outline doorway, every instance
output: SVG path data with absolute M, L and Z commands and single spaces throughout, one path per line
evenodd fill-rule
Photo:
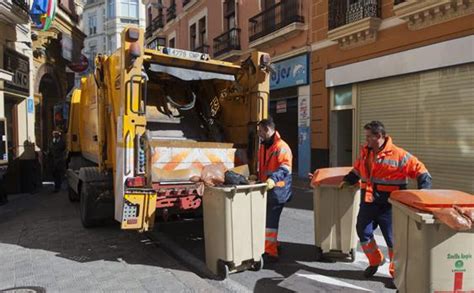
M 346 110 L 331 111 L 331 130 L 330 134 L 331 138 L 330 149 L 331 156 L 330 158 L 332 167 L 352 166 L 353 142 L 352 144 L 353 134 L 353 109 L 348 109 Z
M 270 101 L 270 105 L 269 112 L 275 123 L 277 131 L 279 132 L 282 138 L 289 146 L 293 154 L 292 171 L 293 175 L 298 173 L 298 97 L 289 98 Z

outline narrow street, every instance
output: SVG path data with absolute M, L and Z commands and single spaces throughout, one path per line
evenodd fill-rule
M 201 278 L 164 252 L 160 247 L 145 236 L 134 231 L 122 231 L 117 224 L 112 222 L 104 227 L 92 229 L 84 229 L 79 221 L 79 204 L 69 202 L 66 191 L 51 194 L 51 186 L 46 186 L 41 193 L 11 195 L 8 204 L 0 207 L 0 291 L 16 287 L 33 286 L 43 288 L 48 292 L 147 292 L 224 292 L 225 288 L 220 288 L 218 283 Z
M 274 264 L 265 264 L 264 269 L 258 272 L 247 271 L 230 275 L 231 280 L 254 292 L 360 292 L 364 291 L 385 292 L 393 292 L 396 291 L 386 288 L 390 280 L 387 263 L 381 267 L 375 277 L 369 280 L 364 279 L 362 272 L 368 265 L 368 261 L 359 246 L 356 256 L 356 261 L 352 263 L 348 260 L 341 259 L 337 261 L 327 259 L 319 262 L 315 261 L 316 254 L 314 246 L 313 199 L 311 190 L 300 184 L 301 186 L 293 188 L 294 195 L 293 199 L 284 209 L 281 218 L 279 237 L 281 245 L 281 257 L 279 262 Z M 159 223 L 156 227 L 155 232 L 157 239 L 161 234 L 169 237 L 194 257 L 190 262 L 205 262 L 203 234 L 203 224 L 201 219 L 178 222 Z M 387 250 L 382 235 L 377 231 L 376 239 L 382 250 L 387 256 Z

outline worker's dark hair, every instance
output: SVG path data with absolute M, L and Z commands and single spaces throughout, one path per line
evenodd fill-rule
M 272 117 L 269 116 L 267 119 L 263 119 L 256 125 L 264 127 L 274 130 L 275 130 L 275 124 L 272 118 Z
M 380 134 L 384 137 L 386 134 L 385 128 L 383 123 L 379 121 L 371 121 L 371 122 L 364 125 L 364 129 L 366 130 L 370 130 L 372 134 Z

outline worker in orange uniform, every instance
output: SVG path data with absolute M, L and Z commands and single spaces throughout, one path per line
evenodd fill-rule
M 405 150 L 393 144 L 391 137 L 386 135 L 383 123 L 379 121 L 372 121 L 364 126 L 367 144 L 361 148 L 360 155 L 354 164 L 353 168 L 345 177 L 339 187 L 342 188 L 347 184 L 353 185 L 360 181 L 361 193 L 361 202 L 356 227 L 362 248 L 369 261 L 369 265 L 363 273 L 366 278 L 372 277 L 377 271 L 379 266 L 385 263 L 385 258 L 376 243 L 373 232 L 375 228 L 379 226 L 388 247 L 390 260 L 389 272 L 394 277 L 392 228 L 392 207 L 388 200 L 392 191 L 406 189 L 408 178 L 417 179 L 418 189 L 430 189 L 432 179 L 426 167 L 414 156 Z
M 261 141 L 258 156 L 259 164 L 258 175 L 260 182 L 266 182 L 268 187 L 267 198 L 266 233 L 264 262 L 274 262 L 278 261 L 278 241 L 277 241 L 280 216 L 284 206 L 291 198 L 292 168 L 292 153 L 287 143 L 282 139 L 280 135 L 275 129 L 275 125 L 272 119 L 270 118 L 259 121 L 257 131 Z

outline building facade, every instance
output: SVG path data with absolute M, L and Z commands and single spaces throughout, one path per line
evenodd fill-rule
M 68 107 L 67 100 L 68 95 L 76 83 L 76 73 L 70 70 L 71 65 L 80 61 L 81 52 L 85 36 L 80 27 L 81 20 L 80 16 L 83 5 L 81 0 L 74 1 L 60 0 L 58 3 L 57 13 L 51 27 L 46 31 L 42 31 L 32 28 L 33 52 L 33 73 L 34 77 L 32 85 L 33 89 L 36 118 L 34 128 L 35 128 L 37 145 L 46 152 L 50 143 L 52 130 L 59 128 L 65 131 L 67 126 Z
M 351 165 L 364 141 L 363 125 L 372 120 L 383 121 L 389 134 L 393 137 L 395 143 L 411 152 L 424 162 L 432 175 L 434 188 L 455 189 L 473 193 L 474 155 L 474 73 L 474 1 L 432 0 L 357 0 L 353 1 L 315 0 L 312 4 L 312 77 L 311 84 L 312 124 L 312 167 Z
M 145 27 L 145 13 L 144 4 L 139 0 L 88 0 L 84 8 L 82 29 L 87 36 L 84 45 L 84 54 L 92 61 L 97 53 L 110 54 L 116 50 L 120 44 L 120 34 L 126 25 L 137 25 L 141 27 Z
M 290 146 L 294 155 L 294 173 L 304 177 L 310 170 L 310 80 L 309 71 L 311 42 L 310 25 L 310 1 L 302 0 L 287 0 L 283 1 L 267 0 L 256 1 L 224 0 L 145 0 L 147 25 L 146 38 L 148 48 L 164 46 L 210 54 L 211 58 L 233 62 L 239 62 L 245 59 L 251 51 L 257 50 L 269 53 L 272 59 L 274 71 L 271 78 L 269 109 L 279 131 Z
M 5 0 L 0 2 L 0 141 L 0 164 L 4 164 L 22 155 L 24 151 L 25 142 L 35 143 L 35 132 L 34 125 L 35 117 L 33 101 L 33 63 L 30 25 L 28 12 L 29 8 L 29 3 L 25 0 Z

